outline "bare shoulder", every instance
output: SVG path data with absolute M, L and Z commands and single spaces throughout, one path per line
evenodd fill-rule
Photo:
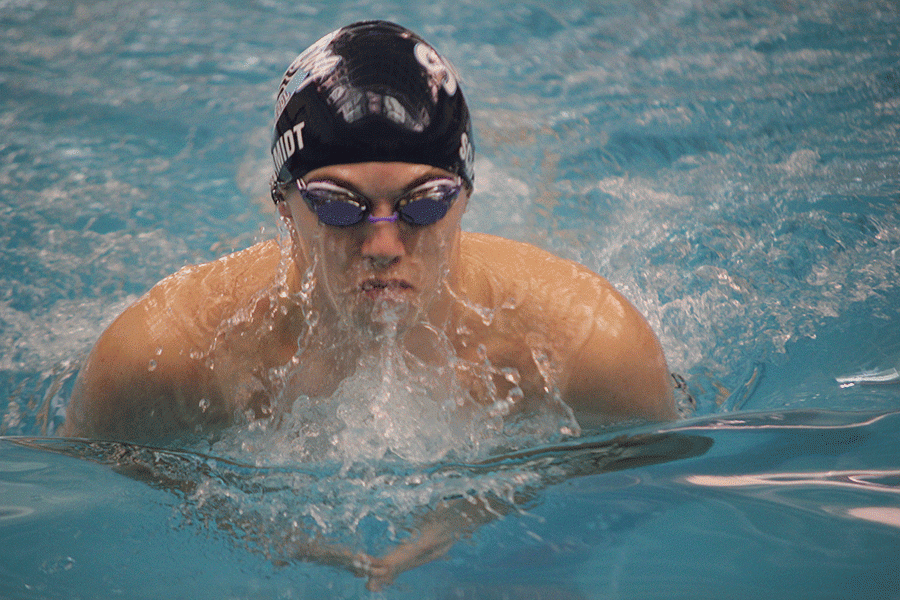
M 464 234 L 461 246 L 461 260 L 467 273 L 467 284 L 476 302 L 509 306 L 505 316 L 514 323 L 504 326 L 505 332 L 518 342 L 529 344 L 544 343 L 558 365 L 559 384 L 567 403 L 575 409 L 582 424 L 597 424 L 618 418 L 637 417 L 668 419 L 675 416 L 669 373 L 661 345 L 643 315 L 604 278 L 584 266 L 528 244 L 482 234 Z
M 267 241 L 203 264 L 188 266 L 162 280 L 114 321 L 98 341 L 97 347 L 102 349 L 109 345 L 123 352 L 123 356 L 136 356 L 143 358 L 148 352 L 161 357 L 160 348 L 164 351 L 193 347 L 205 349 L 221 323 L 260 290 L 270 286 L 277 273 L 280 249 L 275 241 Z
M 522 302 L 522 308 L 532 308 L 528 312 L 538 312 L 549 318 L 564 319 L 571 315 L 573 308 L 579 313 L 588 306 L 617 314 L 627 309 L 630 304 L 606 279 L 577 262 L 565 259 L 530 244 L 490 235 L 477 233 L 464 233 L 461 246 L 461 256 L 473 291 L 477 294 L 480 288 L 490 287 L 490 295 L 506 295 L 517 300 L 524 295 L 528 296 L 527 302 Z
M 99 338 L 79 374 L 68 410 L 63 434 L 136 439 L 151 437 L 160 432 L 184 428 L 195 416 L 188 407 L 195 398 L 209 395 L 200 359 L 212 342 L 221 322 L 254 291 L 267 284 L 276 270 L 280 250 L 275 242 L 266 242 L 208 263 L 186 267 L 162 280 L 115 319 Z

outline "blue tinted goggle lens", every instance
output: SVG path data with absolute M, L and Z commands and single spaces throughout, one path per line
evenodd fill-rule
M 407 224 L 418 226 L 430 225 L 442 219 L 447 213 L 451 204 L 458 196 L 461 190 L 460 180 L 442 179 L 431 181 L 417 187 L 401 196 L 395 204 L 395 218 L 375 219 L 369 216 L 371 211 L 371 202 L 363 196 L 347 189 L 329 182 L 311 182 L 307 184 L 301 180 L 296 181 L 302 197 L 316 214 L 319 220 L 326 225 L 337 227 L 346 227 L 358 224 L 367 218 L 372 221 L 381 220 L 396 220 L 396 215 Z

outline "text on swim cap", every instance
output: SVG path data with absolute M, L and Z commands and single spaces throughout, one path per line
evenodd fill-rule
M 284 132 L 278 141 L 273 147 L 272 152 L 275 168 L 276 177 L 280 172 L 282 167 L 293 154 L 303 148 L 303 143 L 302 130 L 305 126 L 305 122 L 301 121 L 288 130 Z

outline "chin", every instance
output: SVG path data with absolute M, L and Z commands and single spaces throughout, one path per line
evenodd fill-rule
M 353 333 L 375 338 L 386 336 L 398 335 L 408 330 L 411 325 L 417 321 L 420 311 L 417 305 L 408 298 L 399 298 L 385 297 L 376 299 L 364 298 L 354 303 L 353 307 L 349 314 L 348 324 Z

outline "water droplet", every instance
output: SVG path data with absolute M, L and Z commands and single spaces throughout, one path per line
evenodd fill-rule
M 503 368 L 501 371 L 505 379 L 510 383 L 514 385 L 518 386 L 521 381 L 521 377 L 518 370 L 514 368 Z
M 154 371 L 157 367 L 157 361 L 152 359 L 148 362 L 148 366 L 147 368 L 149 372 L 150 372 Z
M 41 566 L 41 571 L 47 574 L 54 574 L 63 571 L 69 571 L 75 566 L 76 562 L 72 557 L 68 556 L 45 562 Z

